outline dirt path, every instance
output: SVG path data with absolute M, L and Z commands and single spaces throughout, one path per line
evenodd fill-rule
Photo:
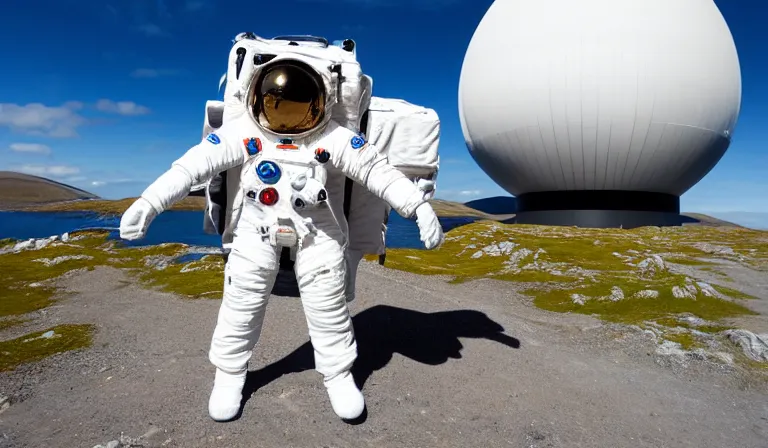
M 133 446 L 204 447 L 693 447 L 768 447 L 768 393 L 703 362 L 675 362 L 653 354 L 654 343 L 640 334 L 621 337 L 609 327 L 585 316 L 558 315 L 534 309 L 506 283 L 485 281 L 453 286 L 435 278 L 417 276 L 363 263 L 358 282 L 358 299 L 351 304 L 361 352 L 356 374 L 367 398 L 368 420 L 358 425 L 345 424 L 334 416 L 313 363 L 299 300 L 275 295 L 268 308 L 266 324 L 251 365 L 249 388 L 253 391 L 239 420 L 218 424 L 207 418 L 206 405 L 214 373 L 206 354 L 219 302 L 182 300 L 169 294 L 143 290 L 131 283 L 119 270 L 103 268 L 64 281 L 73 294 L 49 309 L 35 325 L 40 328 L 65 322 L 98 324 L 94 346 L 86 351 L 59 355 L 0 376 L 0 394 L 10 395 L 16 401 L 0 415 L 0 447 L 92 447 L 122 438 L 139 439 Z

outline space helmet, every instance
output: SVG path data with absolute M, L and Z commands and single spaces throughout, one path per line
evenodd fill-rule
M 327 93 L 322 76 L 309 64 L 298 59 L 288 58 L 278 58 L 267 63 L 257 71 L 248 91 L 246 104 L 252 117 L 263 129 L 278 135 L 297 136 L 311 132 L 325 121 Z

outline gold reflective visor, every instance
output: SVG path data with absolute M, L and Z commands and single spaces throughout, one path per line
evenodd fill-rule
M 261 125 L 274 132 L 282 134 L 297 134 L 312 130 L 322 121 L 325 102 L 325 92 L 324 85 L 318 74 L 308 66 L 296 61 L 283 61 L 269 67 L 264 70 L 251 92 L 249 101 L 252 108 L 254 117 L 259 117 Z

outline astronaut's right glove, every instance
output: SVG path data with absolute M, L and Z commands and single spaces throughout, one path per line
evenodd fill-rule
M 444 236 L 442 228 L 437 216 L 429 203 L 425 202 L 418 206 L 415 211 L 416 218 L 420 233 L 420 238 L 427 249 L 433 249 L 441 245 L 444 241 Z
M 157 212 L 151 204 L 145 199 L 140 197 L 123 213 L 120 224 L 120 238 L 128 240 L 136 240 L 144 237 L 148 227 L 153 220 L 157 216 Z

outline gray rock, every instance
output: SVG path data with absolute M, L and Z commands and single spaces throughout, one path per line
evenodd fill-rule
M 709 243 L 702 242 L 698 242 L 693 244 L 692 246 L 697 249 L 703 252 L 711 254 L 720 255 L 737 255 L 731 247 L 716 245 Z
M 717 297 L 717 298 L 721 297 L 721 294 L 710 285 L 708 283 L 702 282 L 697 282 L 696 284 L 700 289 L 702 294 L 709 297 Z
M 654 277 L 660 273 L 667 271 L 667 265 L 661 257 L 657 255 L 653 255 L 653 256 L 646 258 L 640 262 L 637 266 L 640 270 L 640 275 L 643 277 Z
M 741 329 L 735 330 L 727 330 L 723 332 L 731 341 L 741 346 L 745 355 L 751 359 L 758 362 L 768 362 L 768 334 L 755 334 L 747 330 Z
M 636 292 L 633 296 L 633 297 L 643 299 L 654 299 L 659 297 L 659 292 L 655 290 L 644 290 Z
M 94 258 L 92 256 L 84 255 L 64 255 L 66 256 L 61 256 L 51 259 L 47 258 L 35 259 L 34 261 L 42 263 L 48 266 L 52 266 L 61 263 L 65 261 L 76 260 L 82 260 L 80 259 L 89 260 Z
M 672 289 L 672 293 L 675 298 L 682 299 L 686 298 L 691 299 L 695 299 L 695 295 L 690 292 L 687 288 L 678 286 L 674 286 Z
M 581 294 L 577 294 L 575 293 L 570 296 L 573 303 L 580 305 L 584 305 L 590 298 L 587 296 Z
M 623 290 L 619 287 L 614 285 L 611 289 L 611 293 L 607 297 L 607 299 L 613 302 L 619 301 L 624 299 L 625 297 Z

